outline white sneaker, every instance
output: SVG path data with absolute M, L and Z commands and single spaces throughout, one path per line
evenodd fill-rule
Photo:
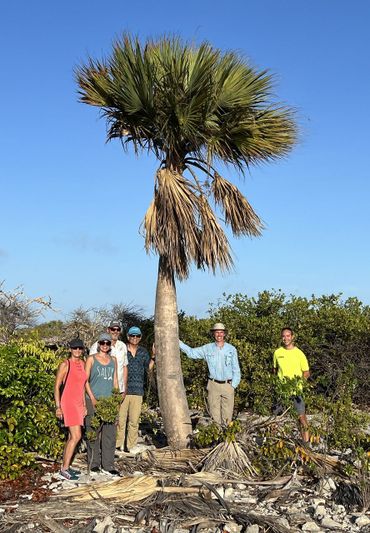
M 111 471 L 107 471 L 103 469 L 102 468 L 102 473 L 106 475 L 108 475 L 114 477 L 121 477 L 121 476 L 120 472 L 115 469 L 109 470 Z

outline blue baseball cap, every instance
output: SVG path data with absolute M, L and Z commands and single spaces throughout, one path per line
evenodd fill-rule
M 140 328 L 136 326 L 132 326 L 128 331 L 128 335 L 142 335 L 141 329 Z

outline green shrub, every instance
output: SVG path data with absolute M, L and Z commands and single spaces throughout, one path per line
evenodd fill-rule
M 0 478 L 17 477 L 22 468 L 32 464 L 32 457 L 28 452 L 33 452 L 54 458 L 60 456 L 63 448 L 63 434 L 59 428 L 55 415 L 53 393 L 55 374 L 59 361 L 55 353 L 45 349 L 41 343 L 20 341 L 12 344 L 0 346 Z
M 272 360 L 274 351 L 280 346 L 280 334 L 283 327 L 292 327 L 296 336 L 296 344 L 308 357 L 312 378 L 305 385 L 304 394 L 309 413 L 321 413 L 324 423 L 314 430 L 323 435 L 329 444 L 342 448 L 353 446 L 364 439 L 362 429 L 364 418 L 353 409 L 352 403 L 370 406 L 370 388 L 367 383 L 370 372 L 370 308 L 355 298 L 341 299 L 341 294 L 308 298 L 284 295 L 281 291 L 265 291 L 252 298 L 242 294 L 226 296 L 211 307 L 209 319 L 199 319 L 182 315 L 180 322 L 180 338 L 192 347 L 211 342 L 210 327 L 214 322 L 224 322 L 229 331 L 227 341 L 234 345 L 238 352 L 241 371 L 241 381 L 235 395 L 235 411 L 250 409 L 259 414 L 269 415 L 277 400 L 285 397 L 285 406 L 290 407 L 289 394 L 282 394 L 280 384 L 272 374 Z M 207 367 L 204 361 L 194 361 L 182 355 L 184 379 L 190 407 L 204 407 L 205 388 L 207 380 Z M 292 412 L 292 420 L 297 416 Z
M 91 420 L 91 430 L 87 432 L 87 437 L 90 441 L 94 441 L 97 437 L 101 428 L 104 423 L 112 424 L 116 423 L 120 406 L 122 402 L 122 396 L 118 389 L 113 389 L 112 395 L 108 397 L 104 397 L 99 399 L 96 404 L 95 408 L 94 413 Z

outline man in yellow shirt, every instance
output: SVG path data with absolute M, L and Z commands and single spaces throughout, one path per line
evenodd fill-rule
M 282 346 L 274 352 L 273 361 L 273 367 L 274 371 L 282 382 L 289 380 L 297 380 L 294 392 L 292 396 L 294 406 L 297 412 L 301 427 L 302 441 L 309 442 L 308 423 L 305 411 L 305 404 L 301 394 L 302 392 L 302 379 L 308 379 L 310 375 L 309 367 L 307 359 L 303 352 L 294 345 L 294 334 L 292 328 L 283 328 L 281 332 Z

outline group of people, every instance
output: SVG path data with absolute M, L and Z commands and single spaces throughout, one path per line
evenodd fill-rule
M 91 347 L 85 363 L 83 356 L 86 349 L 81 339 L 74 339 L 69 343 L 70 357 L 62 362 L 58 369 L 55 382 L 54 393 L 56 416 L 63 421 L 68 430 L 68 437 L 66 442 L 60 474 L 63 479 L 77 480 L 80 472 L 71 467 L 72 458 L 77 445 L 82 436 L 82 427 L 86 428 L 86 435 L 89 435 L 96 405 L 99 399 L 112 396 L 113 389 L 118 389 L 122 397 L 119 413 L 118 424 L 103 423 L 95 440 L 87 440 L 87 458 L 90 471 L 95 472 L 102 471 L 113 476 L 119 476 L 119 472 L 114 468 L 115 449 L 137 453 L 138 428 L 144 389 L 146 371 L 153 369 L 155 356 L 154 349 L 151 357 L 145 348 L 139 345 L 143 334 L 138 326 L 132 326 L 127 333 L 127 344 L 119 340 L 121 333 L 121 325 L 119 321 L 111 321 L 106 332 L 101 334 L 98 339 Z
M 225 425 L 232 420 L 234 405 L 234 389 L 239 385 L 241 376 L 237 352 L 234 346 L 226 342 L 227 329 L 223 323 L 217 323 L 212 327 L 211 332 L 214 338 L 214 342 L 195 348 L 191 348 L 180 340 L 180 349 L 191 359 L 204 359 L 208 367 L 208 380 L 207 385 L 209 414 L 216 423 Z M 301 350 L 294 345 L 294 334 L 292 328 L 286 327 L 281 330 L 281 346 L 273 353 L 273 371 L 278 377 L 281 382 L 293 381 L 294 385 L 291 388 L 291 399 L 293 407 L 297 413 L 301 428 L 301 434 L 303 442 L 308 442 L 309 438 L 307 417 L 305 411 L 305 404 L 302 396 L 303 380 L 309 379 L 310 373 L 307 358 Z
M 145 375 L 147 371 L 153 369 L 155 361 L 155 351 L 153 345 L 152 356 L 140 343 L 143 334 L 138 326 L 132 326 L 127 333 L 127 344 L 120 340 L 121 326 L 119 321 L 112 321 L 106 330 L 90 348 L 89 355 L 85 363 L 83 357 L 85 347 L 81 339 L 74 339 L 69 343 L 70 357 L 61 363 L 57 372 L 54 391 L 56 416 L 63 420 L 69 432 L 65 447 L 60 475 L 64 479 L 77 480 L 80 472 L 71 467 L 72 458 L 77 445 L 81 438 L 83 425 L 89 431 L 97 402 L 101 398 L 110 396 L 114 388 L 118 389 L 122 397 L 117 424 L 104 423 L 98 436 L 94 441 L 87 440 L 87 454 L 90 471 L 97 472 L 101 470 L 113 476 L 120 476 L 114 465 L 115 450 L 137 452 L 138 429 L 144 390 Z M 223 323 L 216 323 L 210 331 L 215 341 L 193 349 L 180 340 L 180 348 L 190 359 L 204 359 L 208 367 L 208 378 L 207 385 L 209 414 L 216 423 L 224 425 L 232 421 L 234 406 L 234 392 L 240 381 L 241 375 L 237 351 L 234 346 L 226 342 L 227 330 Z M 301 350 L 294 345 L 294 332 L 288 327 L 281 330 L 281 346 L 273 353 L 273 370 L 277 375 L 281 382 L 295 380 L 295 389 L 291 397 L 292 404 L 298 415 L 301 427 L 302 441 L 309 441 L 307 418 L 305 412 L 305 405 L 302 395 L 302 382 L 310 376 L 307 359 Z

